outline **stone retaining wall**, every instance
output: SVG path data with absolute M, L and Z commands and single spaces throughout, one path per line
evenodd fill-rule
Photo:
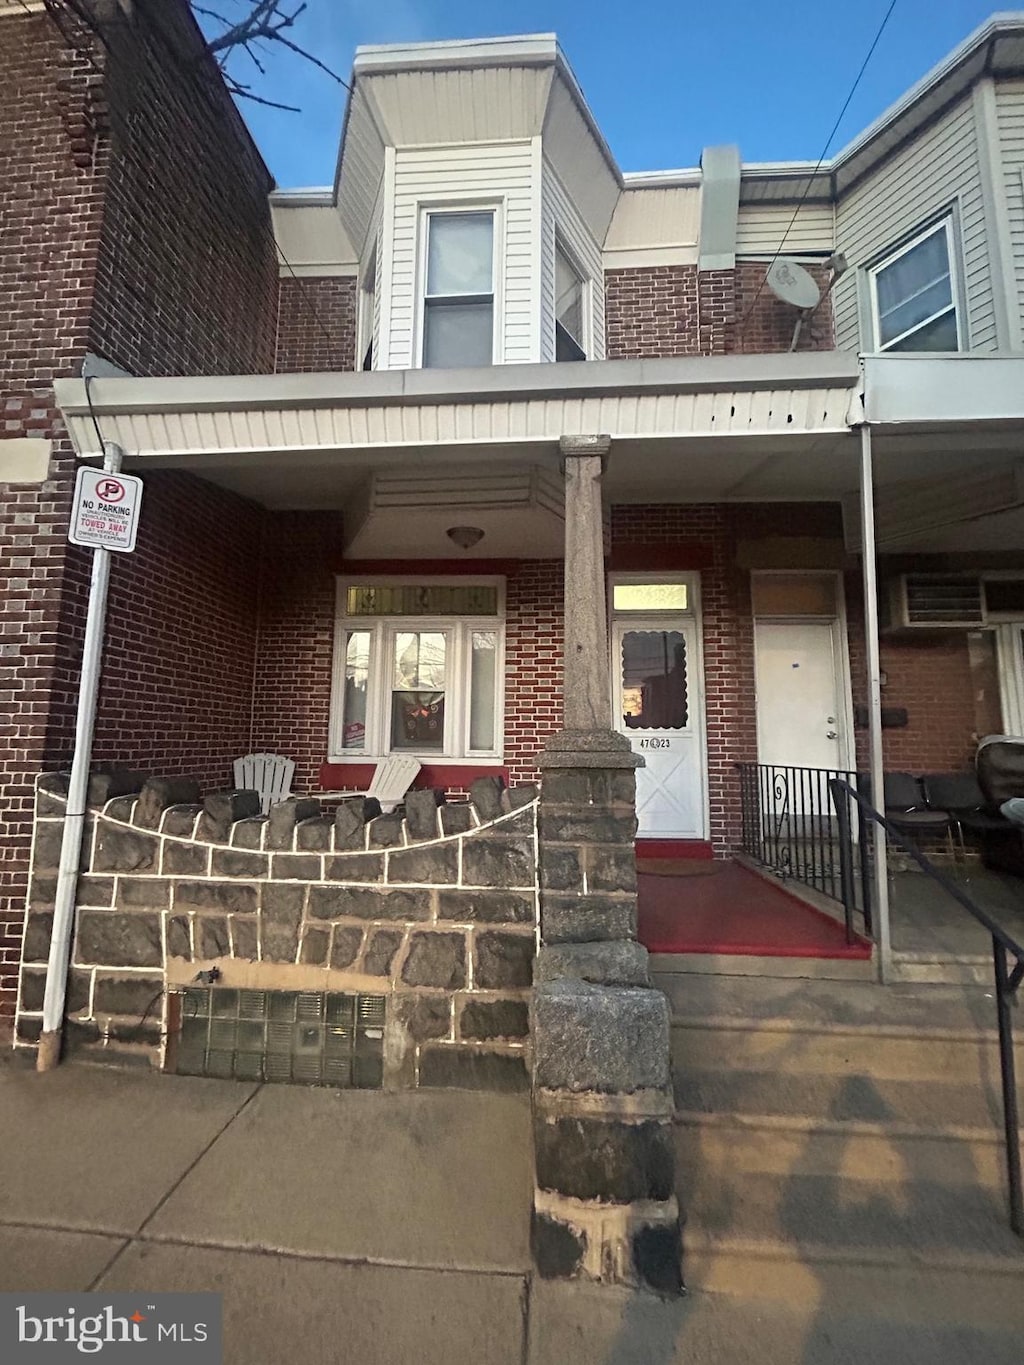
M 167 1049 L 167 992 L 216 965 L 226 987 L 355 992 L 385 996 L 384 1085 L 526 1089 L 528 1008 L 538 922 L 536 789 L 503 790 L 493 778 L 475 783 L 470 803 L 439 804 L 433 791 L 409 792 L 404 813 L 365 818 L 362 798 L 341 801 L 332 815 L 304 797 L 283 802 L 261 818 L 255 792 L 218 793 L 201 800 L 194 783 L 119 774 L 93 779 L 77 902 L 77 923 L 68 992 L 67 1045 L 112 1058 L 140 1057 L 161 1065 Z M 39 780 L 30 890 L 16 1032 L 19 1045 L 38 1040 L 67 779 L 48 774 Z

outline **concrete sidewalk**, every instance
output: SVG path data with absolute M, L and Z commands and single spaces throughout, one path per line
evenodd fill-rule
M 391 1094 L 243 1084 L 70 1064 L 41 1077 L 8 1051 L 0 1055 L 0 1290 L 213 1290 L 223 1293 L 227 1365 L 344 1365 L 738 1365 L 935 1365 L 935 1361 L 1009 1365 L 1020 1360 L 1020 1336 L 1001 1321 L 993 1334 L 967 1328 L 930 1303 L 906 1323 L 907 1295 L 857 1311 L 849 1292 L 850 1267 L 838 1270 L 832 1288 L 790 1305 L 760 1294 L 697 1294 L 672 1302 L 612 1289 L 533 1280 L 527 1251 L 532 1162 L 526 1098 L 450 1092 Z

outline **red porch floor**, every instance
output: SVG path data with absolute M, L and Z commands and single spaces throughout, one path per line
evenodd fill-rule
M 639 939 L 650 952 L 868 959 L 872 951 L 866 940 L 848 945 L 843 926 L 771 881 L 734 862 L 704 864 L 706 871 L 664 874 L 641 870 L 639 877 Z

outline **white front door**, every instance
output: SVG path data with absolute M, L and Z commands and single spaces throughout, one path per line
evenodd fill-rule
M 617 620 L 613 627 L 613 664 L 615 724 L 646 763 L 637 772 L 638 838 L 705 838 L 703 702 L 696 624 L 694 618 L 667 618 L 663 616 Z
M 835 623 L 822 621 L 780 621 L 758 620 L 755 627 L 758 749 L 759 763 L 789 767 L 841 770 L 847 768 L 844 735 L 847 708 L 838 665 Z

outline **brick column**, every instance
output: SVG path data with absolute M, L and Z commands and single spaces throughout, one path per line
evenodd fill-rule
M 566 485 L 565 633 L 565 728 L 550 740 L 542 754 L 539 835 L 542 945 L 536 963 L 532 1026 L 535 1181 L 532 1234 L 534 1256 L 540 1275 L 648 1285 L 664 1292 L 680 1289 L 680 1220 L 674 1189 L 668 1006 L 663 994 L 650 988 L 646 950 L 636 942 L 635 769 L 640 763 L 625 737 L 609 728 L 608 657 L 600 483 L 609 437 L 562 438 Z

